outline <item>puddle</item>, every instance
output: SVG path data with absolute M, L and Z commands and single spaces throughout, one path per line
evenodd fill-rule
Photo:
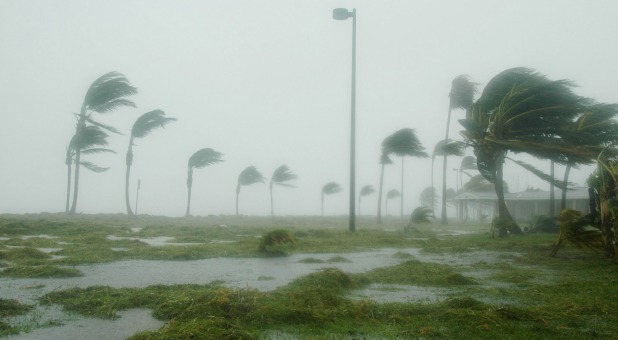
M 131 250 L 129 248 L 117 247 L 111 247 L 113 248 L 109 248 L 113 251 L 117 251 L 118 252 L 123 251 L 127 251 Z
M 112 235 L 110 235 L 106 238 L 111 241 L 125 240 L 129 240 L 138 241 L 145 243 L 151 246 L 177 246 L 198 245 L 202 243 L 175 243 L 169 242 L 175 239 L 174 237 L 163 236 L 157 237 L 148 238 L 130 237 L 119 237 Z
M 54 236 L 43 234 L 39 235 L 29 235 L 21 236 L 22 241 L 23 240 L 26 240 L 32 238 L 36 238 L 51 239 L 60 238 L 56 236 Z
M 132 227 L 134 228 L 130 228 L 131 232 L 136 233 L 142 230 L 144 228 L 142 227 Z

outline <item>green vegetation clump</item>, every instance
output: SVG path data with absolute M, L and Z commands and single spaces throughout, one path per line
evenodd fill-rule
M 474 284 L 473 280 L 455 272 L 451 266 L 434 263 L 426 263 L 415 260 L 408 260 L 398 265 L 375 269 L 365 273 L 356 275 L 360 281 L 366 282 L 392 284 L 404 284 L 424 286 L 442 286 L 465 285 Z
M 0 277 L 25 278 L 61 278 L 78 277 L 84 275 L 79 270 L 72 268 L 60 267 L 51 265 L 29 266 L 23 266 L 19 265 L 7 268 L 0 272 Z
M 6 299 L 0 298 L 0 318 L 5 318 L 24 314 L 28 312 L 34 308 L 34 306 L 30 305 L 23 304 L 13 299 Z
M 270 231 L 262 237 L 260 242 L 259 249 L 260 252 L 270 254 L 285 254 L 281 247 L 287 245 L 293 245 L 297 243 L 297 241 L 292 235 L 289 231 L 281 229 L 278 230 Z

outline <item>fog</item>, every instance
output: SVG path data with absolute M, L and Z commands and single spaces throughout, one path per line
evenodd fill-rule
M 320 191 L 325 182 L 336 181 L 345 191 L 326 198 L 325 215 L 346 214 L 348 201 L 351 49 L 352 22 L 332 20 L 333 7 L 357 8 L 357 192 L 368 183 L 378 188 L 380 144 L 386 136 L 401 128 L 414 128 L 429 154 L 444 136 L 451 79 L 465 73 L 482 88 L 498 71 L 517 66 L 531 67 L 553 79 L 571 79 L 579 85 L 575 92 L 602 102 L 616 102 L 618 85 L 617 1 L 337 1 L 316 0 L 294 1 L 255 0 L 201 1 L 42 1 L 1 0 L 0 11 L 0 213 L 64 212 L 66 188 L 65 149 L 75 130 L 76 118 L 89 85 L 98 77 L 110 71 L 122 72 L 140 92 L 131 98 L 138 107 L 120 109 L 96 118 L 121 130 L 125 135 L 111 135 L 109 141 L 116 154 L 89 156 L 89 160 L 111 169 L 101 174 L 82 169 L 77 212 L 90 213 L 125 213 L 124 190 L 125 158 L 131 125 L 139 115 L 158 108 L 179 120 L 135 142 L 131 187 L 133 205 L 138 178 L 142 180 L 138 212 L 156 215 L 183 216 L 186 206 L 187 160 L 197 149 L 210 148 L 223 153 L 224 162 L 194 170 L 191 212 L 195 215 L 234 214 L 236 181 L 241 170 L 254 164 L 268 180 L 276 168 L 284 163 L 299 176 L 294 188 L 275 187 L 275 215 L 316 215 L 320 213 Z M 405 214 L 419 206 L 419 193 L 431 183 L 431 159 L 405 158 Z M 258 184 L 241 188 L 239 213 L 249 215 L 270 215 L 268 184 Z M 513 192 L 523 190 L 529 185 L 546 189 L 550 186 L 522 170 L 506 167 L 505 178 Z M 384 191 L 400 187 L 401 158 L 394 158 L 394 164 L 386 168 Z M 456 188 L 456 173 L 462 158 L 450 157 L 447 187 Z M 377 193 L 363 199 L 362 214 L 376 214 Z M 458 119 L 464 117 L 464 111 L 454 111 L 449 135 L 460 138 Z M 591 170 L 588 166 L 572 172 L 571 181 L 582 184 Z M 547 171 L 550 164 L 519 156 Z M 390 202 L 389 213 L 399 212 L 398 202 Z M 556 176 L 562 177 L 563 167 L 557 167 Z

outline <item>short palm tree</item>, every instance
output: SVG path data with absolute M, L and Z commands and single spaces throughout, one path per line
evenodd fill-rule
M 255 166 L 249 166 L 242 171 L 239 176 L 238 179 L 236 191 L 236 215 L 240 214 L 238 209 L 239 201 L 239 196 L 242 186 L 246 186 L 251 185 L 257 183 L 264 183 L 265 178 L 263 176 L 256 168 Z
M 188 191 L 187 206 L 185 216 L 190 216 L 191 197 L 193 180 L 193 170 L 197 168 L 202 168 L 206 166 L 218 163 L 222 161 L 221 157 L 223 154 L 212 149 L 208 148 L 204 148 L 194 153 L 189 159 L 188 164 L 187 187 Z
M 381 168 L 379 185 L 378 196 L 377 222 L 377 224 L 382 224 L 382 198 L 383 189 L 384 169 L 386 164 L 392 164 L 392 160 L 389 157 L 387 150 L 384 149 L 384 143 L 383 143 L 381 156 L 380 159 Z
M 166 117 L 164 112 L 161 110 L 155 110 L 142 114 L 134 123 L 131 132 L 128 149 L 126 156 L 126 166 L 125 189 L 125 197 L 127 214 L 131 216 L 133 215 L 129 199 L 129 190 L 130 172 L 133 160 L 133 153 L 134 139 L 143 138 L 152 132 L 155 128 L 163 128 L 168 124 L 176 120 L 175 118 Z
M 131 85 L 125 76 L 116 72 L 110 72 L 100 77 L 93 82 L 89 88 L 86 94 L 79 114 L 76 114 L 77 118 L 76 130 L 75 135 L 79 135 L 82 130 L 86 129 L 88 124 L 93 125 L 112 132 L 118 132 L 115 128 L 95 121 L 92 116 L 95 113 L 104 114 L 112 111 L 118 108 L 128 106 L 135 107 L 134 103 L 126 98 L 129 96 L 137 93 L 137 89 Z M 84 165 L 81 161 L 82 148 L 78 145 L 74 150 L 75 165 L 74 174 L 73 200 L 69 213 L 75 213 L 77 205 L 80 173 L 80 165 Z
M 385 139 L 382 145 L 387 154 L 394 154 L 401 157 L 402 165 L 400 198 L 401 202 L 401 210 L 400 214 L 403 218 L 403 204 L 404 168 L 404 156 L 410 156 L 424 158 L 428 157 L 427 153 L 425 153 L 424 148 L 417 137 L 414 129 L 405 128 L 397 131 Z
M 72 166 L 76 160 L 75 161 L 76 150 L 81 150 L 81 155 L 101 153 L 114 153 L 114 151 L 103 147 L 108 144 L 107 140 L 108 134 L 97 126 L 87 126 L 77 134 L 73 136 L 67 149 L 65 162 L 67 166 L 67 182 L 66 203 L 65 212 L 69 213 L 70 205 L 71 182 L 72 170 Z M 109 168 L 101 167 L 91 162 L 83 160 L 80 160 L 80 165 L 85 167 L 85 168 L 97 173 L 106 171 Z
M 444 140 L 445 144 L 448 144 L 450 123 L 452 110 L 457 109 L 467 109 L 472 105 L 477 84 L 470 81 L 468 76 L 464 75 L 458 75 L 452 82 L 451 90 L 449 94 L 449 105 L 445 136 Z M 441 222 L 442 226 L 448 224 L 447 218 L 446 201 L 446 193 L 447 189 L 446 184 L 447 154 L 443 154 L 443 161 L 442 186 L 442 199 Z
M 334 182 L 330 182 L 326 184 L 322 187 L 321 194 L 321 215 L 324 216 L 324 201 L 325 195 L 331 195 L 342 191 L 341 187 L 338 183 Z
M 397 198 L 401 196 L 401 193 L 396 189 L 391 189 L 391 190 L 387 192 L 386 202 L 385 207 L 386 214 L 388 217 L 388 202 L 389 200 Z
M 359 206 L 358 212 L 359 217 L 361 214 L 361 201 L 362 197 L 367 196 L 375 192 L 375 190 L 372 185 L 365 185 L 360 191 L 358 201 L 358 208 Z
M 287 182 L 297 179 L 299 177 L 291 171 L 287 165 L 282 165 L 276 169 L 273 173 L 270 183 L 269 187 L 270 191 L 271 216 L 274 216 L 273 192 L 273 188 L 276 184 L 278 186 L 289 187 L 295 187 Z
M 430 187 L 427 187 L 421 192 L 419 200 L 422 206 L 426 207 L 430 209 L 435 206 L 436 201 L 439 196 L 435 191 L 436 191 L 434 187 L 428 186 Z

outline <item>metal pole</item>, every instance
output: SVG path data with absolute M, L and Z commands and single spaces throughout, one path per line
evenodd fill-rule
M 353 9 L 352 14 L 353 23 L 352 44 L 352 64 L 351 107 L 351 143 L 350 166 L 350 202 L 349 225 L 349 231 L 354 233 L 355 229 L 355 163 L 355 127 L 356 123 L 355 120 L 356 98 L 356 9 Z

